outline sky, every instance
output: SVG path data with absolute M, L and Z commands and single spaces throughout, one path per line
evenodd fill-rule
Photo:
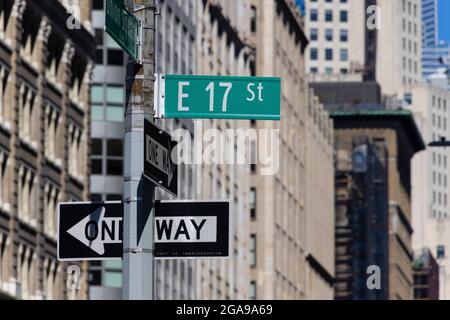
M 439 0 L 439 34 L 440 40 L 444 40 L 449 43 L 450 43 L 450 0 Z

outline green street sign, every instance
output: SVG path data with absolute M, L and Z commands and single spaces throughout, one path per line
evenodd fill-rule
M 197 118 L 275 120 L 280 120 L 280 94 L 281 82 L 280 78 L 268 77 L 209 76 L 189 75 L 157 75 L 155 91 L 155 118 Z
M 131 13 L 127 9 L 122 0 L 106 0 L 106 10 L 105 19 L 106 31 L 120 46 L 124 50 L 135 60 L 138 60 L 138 44 L 139 22 L 137 18 Z

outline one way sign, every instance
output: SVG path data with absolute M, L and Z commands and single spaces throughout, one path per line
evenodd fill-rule
M 82 202 L 60 203 L 58 210 L 58 236 L 57 251 L 59 260 L 100 260 L 115 259 L 123 257 L 122 256 L 123 204 L 120 202 L 110 202 L 98 203 Z
M 172 150 L 176 147 L 177 143 L 173 141 L 170 135 L 145 118 L 144 131 L 145 138 L 144 145 L 144 175 L 155 184 L 175 196 L 177 195 L 178 178 L 177 173 L 177 165 L 172 158 Z
M 155 206 L 155 221 L 154 226 L 155 248 L 155 258 L 162 258 L 224 257 L 228 257 L 229 239 L 229 202 L 217 201 L 194 202 L 190 201 L 156 201 Z M 123 204 L 119 202 L 92 203 L 88 202 L 82 203 L 60 203 L 58 210 L 58 260 L 67 261 L 121 259 L 123 254 L 123 240 L 122 236 L 123 222 Z

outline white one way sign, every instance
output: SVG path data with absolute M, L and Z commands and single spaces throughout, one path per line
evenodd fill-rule
M 156 258 L 197 257 L 224 257 L 228 255 L 229 214 L 229 202 L 183 202 L 157 201 L 155 205 L 155 221 L 154 225 L 155 253 Z M 121 259 L 123 252 L 122 230 L 123 226 L 123 203 L 117 202 L 91 203 L 61 203 L 58 212 L 58 259 L 63 260 L 88 260 Z

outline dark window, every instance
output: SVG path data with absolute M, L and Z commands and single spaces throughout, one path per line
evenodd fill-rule
M 343 22 L 347 22 L 348 20 L 348 12 L 344 10 L 342 11 L 340 11 L 340 21 Z
M 124 54 L 122 50 L 109 49 L 108 52 L 108 65 L 122 66 L 124 63 Z
M 94 202 L 101 202 L 102 200 L 102 195 L 100 194 L 91 194 L 91 201 Z
M 104 8 L 104 0 L 93 0 L 93 7 L 92 5 L 93 10 L 103 10 Z
M 256 32 L 257 28 L 257 12 L 256 7 L 252 6 L 251 9 L 251 32 Z
M 311 9 L 310 14 L 310 20 L 313 21 L 318 21 L 318 13 L 316 9 Z
M 438 245 L 437 248 L 437 255 L 436 255 L 438 259 L 443 258 L 445 258 L 445 246 L 443 245 Z
M 101 270 L 93 270 L 89 272 L 89 281 L 88 279 L 89 285 L 97 286 L 101 285 L 101 279 L 102 277 Z
M 122 195 L 118 194 L 107 194 L 106 196 L 106 200 L 109 201 L 118 201 L 122 200 Z
M 332 10 L 326 10 L 325 13 L 325 21 L 328 22 L 332 22 L 333 20 L 333 14 Z
M 122 175 L 122 160 L 107 160 L 107 175 L 119 176 Z
M 333 60 L 333 50 L 331 49 L 325 49 L 325 57 L 327 61 L 329 61 Z
M 102 173 L 102 160 L 100 159 L 92 159 L 91 162 L 91 168 L 92 174 L 97 175 L 101 175 Z
M 102 150 L 103 141 L 100 139 L 92 139 L 92 155 L 102 155 L 103 151 Z
M 107 155 L 109 156 L 113 156 L 122 157 L 123 155 L 123 145 L 122 140 L 108 140 L 107 143 Z

